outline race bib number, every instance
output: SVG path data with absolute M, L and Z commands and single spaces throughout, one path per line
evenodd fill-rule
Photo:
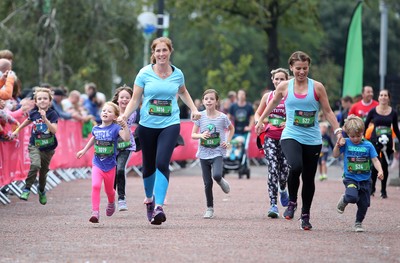
M 48 147 L 55 144 L 55 139 L 54 135 L 50 133 L 51 134 L 45 134 L 35 135 L 35 139 L 34 140 L 35 146 L 40 148 L 43 147 Z
M 201 146 L 209 148 L 215 148 L 219 146 L 221 140 L 219 135 L 221 135 L 218 133 L 212 133 L 208 139 L 202 139 L 200 140 Z
M 375 128 L 376 136 L 378 137 L 384 134 L 388 135 L 388 137 L 391 136 L 392 132 L 390 127 L 383 126 L 379 126 Z
M 119 142 L 118 143 L 117 148 L 118 150 L 122 150 L 127 148 L 131 146 L 131 142 L 129 141 L 121 141 Z
M 271 125 L 276 127 L 280 127 L 281 123 L 283 123 L 285 120 L 285 118 L 281 117 L 272 117 L 274 118 L 269 118 L 268 121 Z
M 294 116 L 294 121 L 293 125 L 308 128 L 308 127 L 312 127 L 314 126 L 316 111 L 306 111 L 296 110 Z
M 108 141 L 96 140 L 94 146 L 95 154 L 100 157 L 106 157 L 114 154 L 114 143 L 110 141 Z
M 370 168 L 370 163 L 369 158 L 365 157 L 348 157 L 348 167 L 347 167 L 349 172 L 355 174 L 366 173 L 370 172 L 371 166 Z
M 150 100 L 149 113 L 149 115 L 162 116 L 171 116 L 172 111 L 171 100 L 164 100 L 152 99 L 154 100 Z

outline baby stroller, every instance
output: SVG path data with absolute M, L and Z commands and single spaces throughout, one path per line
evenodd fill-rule
M 245 174 L 248 180 L 250 177 L 250 173 L 248 157 L 247 151 L 250 137 L 250 133 L 242 135 L 235 135 L 231 142 L 231 148 L 227 150 L 227 155 L 223 159 L 223 177 L 231 171 L 237 171 L 239 175 L 240 180 Z

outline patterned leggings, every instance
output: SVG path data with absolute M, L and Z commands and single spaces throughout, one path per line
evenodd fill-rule
M 266 137 L 264 144 L 264 151 L 267 162 L 269 176 L 268 174 L 268 189 L 270 201 L 270 205 L 277 205 L 278 185 L 282 191 L 286 188 L 287 178 L 288 180 L 289 168 L 286 159 L 283 153 L 281 148 L 280 141 Z

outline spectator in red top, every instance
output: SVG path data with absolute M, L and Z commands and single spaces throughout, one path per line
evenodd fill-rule
M 364 86 L 362 90 L 362 99 L 359 101 L 353 104 L 348 113 L 348 117 L 352 114 L 353 114 L 361 118 L 365 121 L 366 117 L 367 116 L 369 111 L 374 108 L 379 104 L 377 100 L 373 100 L 373 88 L 370 86 Z

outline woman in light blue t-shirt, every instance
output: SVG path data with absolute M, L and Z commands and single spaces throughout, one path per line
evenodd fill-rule
M 151 47 L 152 52 L 151 59 L 151 63 L 141 69 L 135 79 L 133 96 L 128 105 L 124 113 L 121 117 L 126 120 L 138 107 L 142 100 L 142 105 L 140 111 L 140 120 L 138 128 L 139 140 L 142 147 L 143 169 L 143 179 L 146 198 L 144 202 L 147 208 L 147 217 L 151 224 L 159 225 L 166 221 L 166 216 L 163 210 L 163 206 L 169 183 L 169 163 L 180 132 L 180 126 L 179 109 L 177 99 L 178 95 L 182 100 L 191 110 L 192 119 L 195 120 L 201 117 L 189 93 L 186 88 L 184 78 L 182 71 L 170 63 L 170 57 L 173 51 L 172 42 L 169 38 L 161 37 L 153 41 Z

